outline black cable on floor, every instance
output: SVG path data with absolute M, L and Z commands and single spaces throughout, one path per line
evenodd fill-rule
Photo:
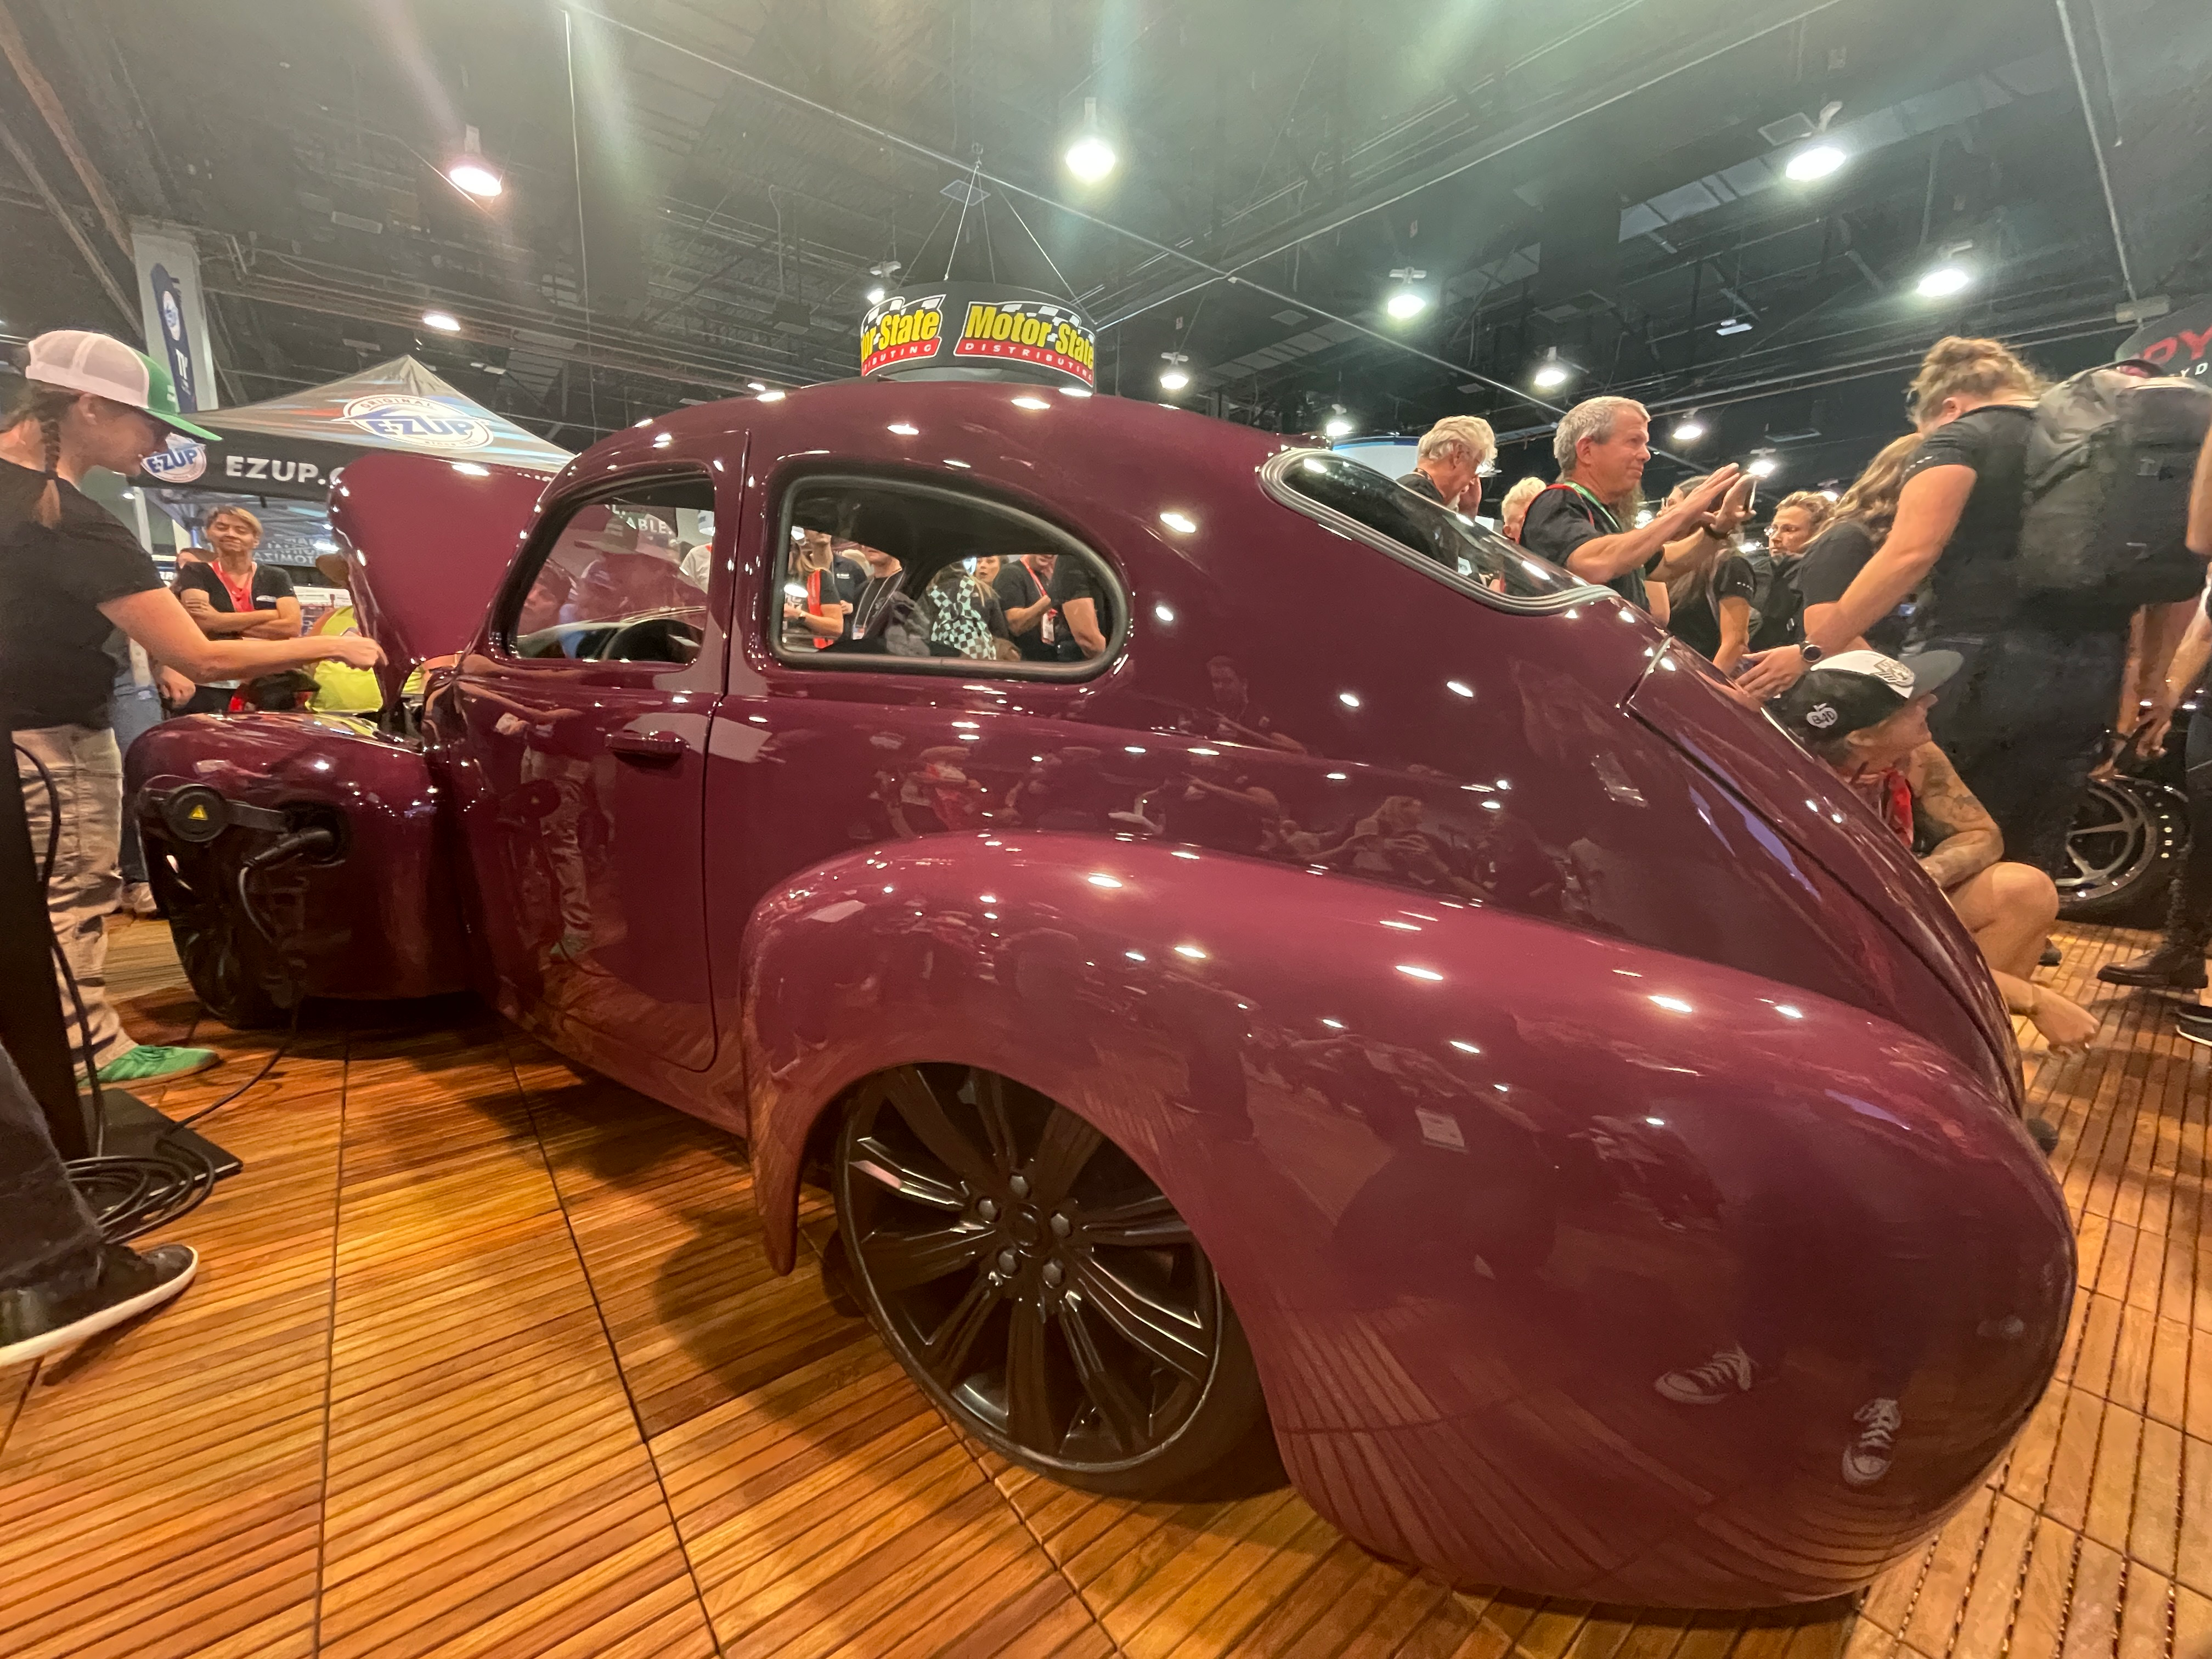
M 78 1050 L 94 1108 L 94 1151 L 91 1157 L 65 1161 L 64 1169 L 110 1243 L 121 1243 L 165 1226 L 197 1208 L 212 1189 L 218 1175 L 215 1164 L 198 1146 L 172 1138 L 176 1131 L 203 1121 L 234 1101 L 269 1076 L 297 1036 L 301 1000 L 295 1000 L 287 1035 L 255 1075 L 218 1100 L 161 1133 L 149 1153 L 112 1156 L 106 1152 L 106 1103 L 92 1054 L 88 1012 L 68 957 L 50 932 L 54 957 L 76 1011 L 80 1038 Z M 15 752 L 32 763 L 46 789 L 51 822 L 40 880 L 42 890 L 49 887 L 57 857 L 60 828 L 58 793 L 52 772 L 39 757 L 18 743 Z M 252 868 L 241 867 L 238 885 L 241 905 L 256 931 L 270 937 L 252 904 L 247 879 Z

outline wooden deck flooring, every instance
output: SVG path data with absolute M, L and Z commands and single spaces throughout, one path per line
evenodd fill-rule
M 565 1064 L 471 1004 L 322 1019 L 260 1085 L 208 1126 L 247 1166 L 175 1231 L 204 1252 L 198 1284 L 159 1316 L 42 1367 L 0 1373 L 0 1656 L 620 1656 L 896 1654 L 1571 1656 L 1571 1659 L 2203 1658 L 2212 1655 L 2212 1224 L 2204 1173 L 2212 1054 L 2174 1037 L 2149 995 L 2096 997 L 2092 969 L 2141 937 L 2092 928 L 2066 935 L 2061 980 L 2106 1013 L 2106 1047 L 2085 1060 L 2037 1062 L 2033 1094 L 2063 1134 L 2054 1162 L 2080 1225 L 2082 1285 L 2060 1377 L 2003 1467 L 1927 1550 L 1855 1600 L 1772 1614 L 1692 1616 L 1449 1591 L 1351 1546 L 1288 1491 L 1219 1505 L 1136 1504 L 1083 1497 L 1006 1467 L 945 1425 L 867 1332 L 830 1307 L 814 1272 L 775 1278 L 757 1240 L 742 1146 Z M 271 1044 L 201 1024 L 158 923 L 123 929 L 112 974 L 140 1036 L 198 1034 L 232 1062 L 158 1102 L 174 1115 L 214 1099 L 257 1068 Z M 819 1206 L 803 1218 L 817 1249 L 830 1224 Z

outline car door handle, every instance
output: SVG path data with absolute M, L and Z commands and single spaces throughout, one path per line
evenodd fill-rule
M 618 731 L 608 735 L 606 747 L 618 755 L 643 763 L 666 763 L 678 761 L 688 752 L 689 744 L 678 733 L 662 731 L 647 732 Z

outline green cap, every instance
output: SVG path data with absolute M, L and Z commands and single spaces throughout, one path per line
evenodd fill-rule
M 206 442 L 222 441 L 221 435 L 188 421 L 178 406 L 173 378 L 166 367 L 112 337 L 90 331 L 63 330 L 43 333 L 30 341 L 25 374 L 29 380 L 97 395 L 145 411 L 168 428 Z

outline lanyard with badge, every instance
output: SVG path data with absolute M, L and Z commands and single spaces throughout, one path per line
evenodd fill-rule
M 1584 486 L 1571 480 L 1562 482 L 1561 486 L 1576 493 L 1589 506 L 1597 518 L 1603 533 L 1621 534 L 1621 526 L 1616 516 L 1609 507 Z

